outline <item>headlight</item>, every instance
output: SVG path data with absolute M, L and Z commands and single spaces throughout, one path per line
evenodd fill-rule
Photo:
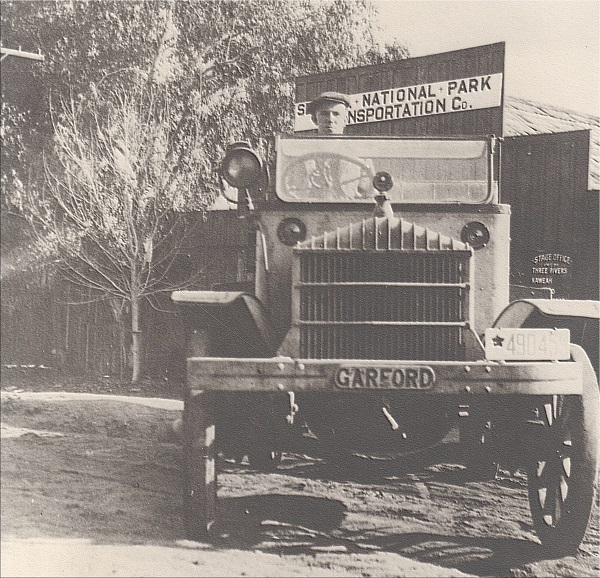
M 486 226 L 482 223 L 473 221 L 466 224 L 461 231 L 461 239 L 464 243 L 468 243 L 475 250 L 483 248 L 489 243 L 490 237 L 490 233 Z
M 233 187 L 241 189 L 251 188 L 259 185 L 264 175 L 262 161 L 246 142 L 238 142 L 229 146 L 222 164 L 221 173 L 226 182 Z
M 280 241 L 286 245 L 293 246 L 300 242 L 304 241 L 306 237 L 306 226 L 302 221 L 296 218 L 289 217 L 280 222 L 277 230 L 277 234 Z
M 384 171 L 380 171 L 374 176 L 373 181 L 373 185 L 376 190 L 380 192 L 386 192 L 391 189 L 393 185 L 393 181 L 392 177 L 389 173 Z

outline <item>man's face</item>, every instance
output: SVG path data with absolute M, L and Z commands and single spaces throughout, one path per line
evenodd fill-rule
M 347 121 L 347 115 L 346 106 L 342 103 L 324 101 L 319 106 L 315 114 L 318 133 L 325 135 L 330 134 L 334 135 L 339 134 L 343 134 Z

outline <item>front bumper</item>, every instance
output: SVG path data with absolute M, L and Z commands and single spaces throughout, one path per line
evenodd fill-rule
M 334 360 L 292 359 L 288 357 L 260 358 L 214 358 L 192 357 L 187 360 L 187 385 L 190 393 L 205 391 L 275 392 L 279 391 L 352 393 L 367 390 L 379 390 L 438 395 L 462 395 L 469 394 L 486 395 L 509 394 L 536 395 L 580 395 L 582 391 L 582 367 L 573 361 L 555 362 L 501 362 L 479 361 L 472 362 L 357 360 Z

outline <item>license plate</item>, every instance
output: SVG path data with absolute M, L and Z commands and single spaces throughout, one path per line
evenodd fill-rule
M 520 328 L 488 328 L 485 332 L 485 350 L 486 358 L 490 360 L 566 360 L 570 358 L 570 331 L 566 329 Z
M 432 368 L 425 366 L 403 367 L 375 366 L 340 366 L 335 375 L 335 386 L 344 389 L 398 389 L 421 390 L 430 389 L 435 383 L 436 377 Z

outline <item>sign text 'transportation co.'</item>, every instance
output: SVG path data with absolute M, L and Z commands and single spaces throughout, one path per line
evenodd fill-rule
M 497 107 L 501 105 L 502 89 L 502 73 L 443 81 L 349 95 L 352 105 L 348 112 L 349 125 L 395 120 Z M 295 104 L 295 132 L 314 129 L 315 127 L 306 111 L 307 102 Z

